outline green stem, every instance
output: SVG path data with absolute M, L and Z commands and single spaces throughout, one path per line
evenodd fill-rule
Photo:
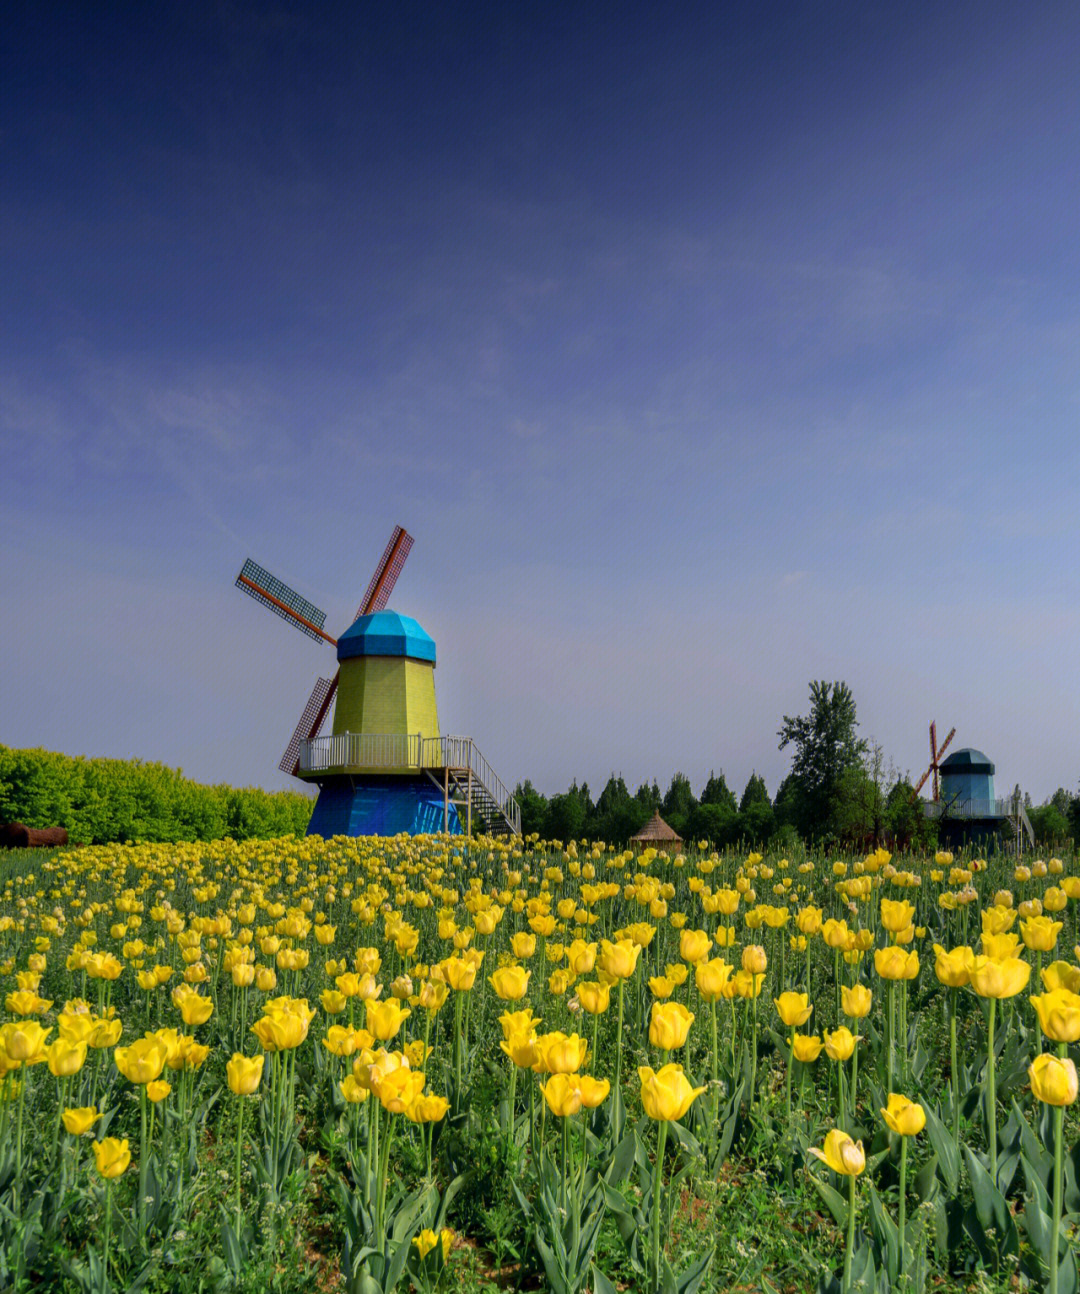
M 146 1084 L 142 1083 L 139 1087 L 140 1095 L 140 1135 L 139 1194 L 138 1210 L 140 1238 L 145 1235 L 146 1215 L 147 1174 L 148 1169 L 147 1158 L 147 1107 Z
M 623 1033 L 624 994 L 625 979 L 619 978 L 618 985 L 617 1028 L 616 1049 L 616 1062 L 614 1087 L 618 1089 L 621 1079 L 621 1072 Z
M 462 1027 L 463 998 L 461 991 L 455 993 L 454 1009 L 455 1021 L 455 1028 L 453 1054 L 455 1077 L 455 1105 L 459 1110 L 461 1105 Z
M 657 1154 L 654 1172 L 652 1210 L 652 1266 L 655 1288 L 659 1288 L 660 1238 L 660 1196 L 662 1180 L 662 1168 L 668 1128 L 667 1121 L 660 1121 Z
M 244 1098 L 240 1096 L 235 1166 L 235 1195 L 236 1217 L 236 1231 L 238 1239 L 240 1235 L 241 1215 L 241 1177 L 242 1141 L 244 1114 Z
M 104 1227 L 103 1260 L 103 1266 L 106 1288 L 108 1288 L 108 1272 L 110 1252 L 112 1197 L 113 1185 L 111 1180 L 107 1180 L 105 1186 L 106 1201 Z
M 1059 1282 L 1058 1273 L 1062 1207 L 1063 1173 L 1064 1107 L 1058 1106 L 1053 1110 L 1054 1134 L 1054 1169 L 1050 1265 L 1049 1294 L 1058 1294 Z
M 792 1072 L 794 1061 L 795 1028 L 791 1026 L 789 1052 L 787 1064 L 785 1099 L 786 1117 L 786 1123 L 789 1129 L 791 1124 L 791 1102 Z
M 888 999 L 887 1027 L 888 1031 L 888 1081 L 887 1088 L 888 1092 L 893 1092 L 894 1086 L 895 1054 L 894 1050 L 895 1002 L 895 981 L 890 981 Z
M 995 1070 L 994 1037 L 996 1010 L 996 998 L 989 998 L 988 1046 L 987 1099 L 987 1116 L 991 1181 L 997 1186 L 997 1137 L 996 1114 L 996 1077 Z
M 852 1261 L 854 1247 L 856 1212 L 856 1178 L 853 1174 L 849 1179 L 849 1200 L 847 1234 L 845 1259 L 842 1286 L 842 1294 L 850 1294 Z
M 905 1265 L 906 1196 L 907 1154 L 907 1136 L 901 1136 L 901 1151 L 899 1189 L 899 1270 L 903 1276 Z
M 950 1005 L 950 1061 L 953 1113 L 953 1135 L 956 1146 L 959 1152 L 960 1120 L 959 1093 L 958 1053 L 957 1046 L 957 993 L 956 989 L 949 989 Z

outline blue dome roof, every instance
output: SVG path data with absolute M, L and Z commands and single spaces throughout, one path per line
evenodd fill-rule
M 337 655 L 338 662 L 363 656 L 398 656 L 436 663 L 435 642 L 415 619 L 390 610 L 382 610 L 369 615 L 359 617 L 338 640 Z

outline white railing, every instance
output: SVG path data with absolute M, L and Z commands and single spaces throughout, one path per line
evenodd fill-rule
M 450 736 L 425 738 L 418 734 L 339 733 L 300 742 L 299 769 L 302 773 L 344 772 L 380 769 L 430 771 L 446 769 L 469 773 L 495 807 L 507 820 L 514 831 L 520 835 L 520 806 L 470 738 Z
M 1003 798 L 985 799 L 974 798 L 925 802 L 925 815 L 932 818 L 948 817 L 953 818 L 1011 818 L 1017 814 L 1012 796 Z

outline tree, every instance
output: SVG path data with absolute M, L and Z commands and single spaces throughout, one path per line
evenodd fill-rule
M 548 808 L 547 798 L 533 787 L 531 781 L 527 779 L 524 783 L 519 783 L 515 789 L 514 796 L 521 809 L 521 828 L 523 836 L 543 832 L 545 828 Z
M 647 812 L 648 816 L 661 808 L 662 797 L 655 779 L 651 786 L 646 783 L 641 784 L 635 793 L 635 799 Z
M 736 802 L 734 794 L 727 785 L 722 769 L 719 775 L 712 771 L 702 792 L 699 803 L 703 806 L 712 805 L 729 808 L 733 813 L 736 809 Z
M 747 810 L 751 805 L 758 804 L 771 805 L 771 801 L 763 778 L 757 775 L 755 770 L 751 775 L 747 783 L 738 806 L 740 812 Z
M 778 732 L 780 750 L 792 744 L 795 749 L 790 772 L 796 787 L 794 824 L 804 839 L 836 840 L 844 827 L 840 820 L 845 777 L 860 766 L 868 744 L 856 736 L 857 719 L 855 702 L 849 686 L 843 682 L 814 681 L 809 684 L 811 707 L 808 716 L 785 716 Z
M 689 831 L 691 814 L 697 805 L 689 780 L 682 772 L 676 772 L 662 802 L 661 811 L 664 820 L 681 836 L 685 837 Z
M 1058 808 L 1055 803 L 1051 802 L 1041 806 L 1030 808 L 1028 814 L 1037 844 L 1064 844 L 1070 834 L 1070 821 Z
M 600 795 L 592 818 L 586 832 L 592 838 L 623 844 L 641 828 L 652 812 L 630 794 L 622 777 L 612 774 Z

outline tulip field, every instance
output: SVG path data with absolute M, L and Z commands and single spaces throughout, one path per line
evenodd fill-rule
M 86 847 L 0 859 L 0 1289 L 76 1291 L 346 1291 L 352 1294 L 447 1290 L 839 1292 L 1032 1290 L 1080 1294 L 1080 1142 L 1075 1055 L 1080 1036 L 1080 867 L 1074 859 L 955 856 L 717 853 L 702 842 L 678 856 L 592 844 L 432 837 Z

